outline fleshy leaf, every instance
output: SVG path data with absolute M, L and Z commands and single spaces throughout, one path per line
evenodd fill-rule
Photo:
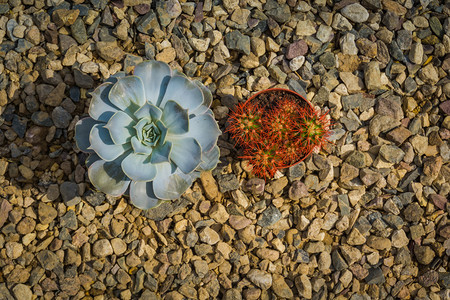
M 167 101 L 163 111 L 162 119 L 161 119 L 164 124 L 167 128 L 169 134 L 182 134 L 188 132 L 189 128 L 189 122 L 188 117 L 187 110 L 183 109 L 180 105 L 173 101 Z
M 94 119 L 99 121 L 106 122 L 112 117 L 112 115 L 118 111 L 118 108 L 114 105 L 113 105 L 109 99 L 109 94 L 113 84 L 109 82 L 106 82 L 102 84 L 91 93 L 92 97 L 89 108 L 89 115 Z
M 160 132 L 160 135 L 158 143 L 163 144 L 165 143 L 166 139 L 166 138 L 168 131 L 167 127 L 159 120 L 155 122 L 155 123 Z
M 128 115 L 122 111 L 118 111 L 112 116 L 105 127 L 109 130 L 112 139 L 115 144 L 124 144 L 130 142 L 131 137 L 137 133 L 133 127 L 136 122 Z
M 127 150 L 131 147 L 130 144 L 118 145 L 114 144 L 109 133 L 109 131 L 100 124 L 98 124 L 93 126 L 92 131 L 91 129 L 89 140 L 91 145 L 90 148 L 96 152 L 103 160 L 107 161 L 111 161 L 117 158 Z
M 166 63 L 157 61 L 147 61 L 137 65 L 134 70 L 134 75 L 135 75 L 141 78 L 144 85 L 145 91 L 146 100 L 152 104 L 156 104 L 160 102 L 164 95 L 166 91 L 167 85 L 171 77 L 171 69 Z
M 111 102 L 120 109 L 125 112 L 132 116 L 134 113 L 136 111 L 145 104 L 145 94 L 144 87 L 142 81 L 139 77 L 135 76 L 127 76 L 118 80 L 113 86 L 109 94 L 109 98 Z
M 77 123 L 75 127 L 75 139 L 77 147 L 81 150 L 81 151 L 90 153 L 94 152 L 93 150 L 89 149 L 90 145 L 91 145 L 89 139 L 90 132 L 93 126 L 100 123 L 100 122 L 93 119 L 89 117 L 81 119 L 77 122 Z
M 153 182 L 132 182 L 130 186 L 130 198 L 133 204 L 137 207 L 141 209 L 149 209 L 157 206 L 162 202 L 155 195 L 153 189 Z
M 205 86 L 200 82 L 197 80 L 195 80 L 194 83 L 195 84 L 199 87 L 202 92 L 203 96 L 203 101 L 202 105 L 201 105 L 193 111 L 189 112 L 192 114 L 199 115 L 204 113 L 208 110 L 212 103 L 213 99 L 211 91 Z
M 161 109 L 152 104 L 151 104 L 147 102 L 146 104 L 136 111 L 134 115 L 139 119 L 150 117 L 150 118 L 152 121 L 161 119 L 162 113 Z
M 156 175 L 156 167 L 150 163 L 150 156 L 141 154 L 131 153 L 123 160 L 121 165 L 124 172 L 131 180 L 136 181 L 149 181 L 153 180 Z
M 196 170 L 201 171 L 208 171 L 213 169 L 217 166 L 219 159 L 220 155 L 220 151 L 218 146 L 214 146 L 212 149 L 207 152 L 202 152 L 202 161 Z
M 185 136 L 192 137 L 196 139 L 199 143 L 203 151 L 208 151 L 217 144 L 218 137 L 221 133 L 216 121 L 215 122 L 214 117 L 209 114 L 203 114 L 193 118 L 189 120 L 189 132 Z
M 181 172 L 177 172 L 177 168 L 169 163 L 162 163 L 156 165 L 157 169 L 157 175 L 153 181 L 153 187 L 154 193 L 157 198 L 165 200 L 169 200 L 178 199 L 191 185 L 195 177 L 188 174 L 184 174 Z
M 126 76 L 126 73 L 124 71 L 120 71 L 112 75 L 107 79 L 106 78 L 105 82 L 109 82 L 114 84 L 120 79 Z
M 114 196 L 119 196 L 123 194 L 127 189 L 130 183 L 130 179 L 125 175 L 117 161 L 110 162 L 106 162 L 103 160 L 98 160 L 91 165 L 88 170 L 88 175 L 90 180 L 95 187 L 99 190 L 107 194 Z
M 172 150 L 170 154 L 170 160 L 176 164 L 179 169 L 183 172 L 188 174 L 196 169 L 201 162 L 201 154 L 202 150 L 198 142 L 194 138 L 188 137 L 184 138 L 180 138 L 172 139 Z
M 90 153 L 85 162 L 87 168 L 88 168 L 95 162 L 99 160 L 101 160 L 101 158 L 95 153 Z
M 142 144 L 137 137 L 133 136 L 131 139 L 131 144 L 135 154 L 146 154 L 148 155 L 152 153 L 152 148 L 148 146 Z
M 167 101 L 172 100 L 176 102 L 184 108 L 190 110 L 188 111 L 194 110 L 198 107 L 203 103 L 203 96 L 202 92 L 198 86 L 185 77 L 179 76 L 173 76 L 170 80 L 168 84 L 166 92 L 159 106 L 162 107 L 166 104 Z
M 160 144 L 154 148 L 151 157 L 151 163 L 156 164 L 166 162 L 170 161 L 169 160 L 169 156 L 171 152 L 172 147 L 172 143 L 168 141 L 167 140 L 164 144 Z

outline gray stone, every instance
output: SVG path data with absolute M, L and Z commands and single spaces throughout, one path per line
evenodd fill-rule
M 160 30 L 160 26 L 158 22 L 157 16 L 153 10 L 150 11 L 136 21 L 136 29 L 140 32 L 146 34 L 152 35 L 155 30 Z
M 341 11 L 342 15 L 354 22 L 356 23 L 360 23 L 365 22 L 369 18 L 369 14 L 368 12 L 361 4 L 357 3 L 353 3 L 353 4 L 346 5 Z
M 220 191 L 223 193 L 230 191 L 235 190 L 239 188 L 239 182 L 235 174 L 225 174 L 224 175 L 218 176 L 218 183 Z
M 48 250 L 41 250 L 36 256 L 36 257 L 43 268 L 50 271 L 54 269 L 56 266 L 61 264 L 57 255 L 54 253 Z
M 403 152 L 403 150 L 396 146 L 392 145 L 382 145 L 380 149 L 380 155 L 389 162 L 394 163 L 399 163 L 403 158 L 405 156 L 405 152 Z
M 381 284 L 385 282 L 385 277 L 381 268 L 377 267 L 378 268 L 371 268 L 369 269 L 369 273 L 365 280 L 367 284 Z
M 262 214 L 260 219 L 258 220 L 257 224 L 263 227 L 268 227 L 274 224 L 280 220 L 282 215 L 278 208 L 274 206 L 270 205 Z
M 86 29 L 83 20 L 80 18 L 78 18 L 70 27 L 72 35 L 79 44 L 84 44 L 87 40 L 88 36 L 87 35 Z
M 67 128 L 69 125 L 72 118 L 71 114 L 64 109 L 63 107 L 59 106 L 58 106 L 53 109 L 52 115 L 52 119 L 54 124 L 57 128 Z
M 289 7 L 286 3 L 280 5 L 277 1 L 273 0 L 268 0 L 265 5 L 264 8 L 265 12 L 268 16 L 273 18 L 276 22 L 280 23 L 284 23 L 288 21 L 291 17 L 291 11 Z
M 69 228 L 70 229 L 75 230 L 78 228 L 78 224 L 76 215 L 74 211 L 75 210 L 69 210 L 60 220 L 61 227 Z
M 79 197 L 78 188 L 77 184 L 73 182 L 65 182 L 60 185 L 60 192 L 63 199 L 63 200 L 67 206 L 73 206 L 77 204 L 81 201 L 81 198 Z
M 12 290 L 12 291 L 16 299 L 25 300 L 32 300 L 33 296 L 33 294 L 29 286 L 28 286 L 24 284 L 19 284 L 13 287 Z
M 401 30 L 397 31 L 397 43 L 400 49 L 403 50 L 408 50 L 411 48 L 412 42 L 412 32 L 407 30 Z
M 241 33 L 240 31 L 236 30 L 235 30 L 226 34 L 225 38 L 226 44 L 227 47 L 232 50 L 236 50 L 246 55 L 250 55 L 250 37 Z

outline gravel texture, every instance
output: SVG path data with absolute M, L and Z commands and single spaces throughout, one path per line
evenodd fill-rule
M 450 299 L 450 201 L 450 10 L 447 1 L 387 0 L 339 1 L 255 0 L 155 1 L 133 0 L 12 0 L 0 2 L 0 299 L 320 299 Z M 329 113 L 334 123 L 330 144 L 319 153 L 265 181 L 252 176 L 250 164 L 238 158 L 241 153 L 225 133 L 219 139 L 222 160 L 216 169 L 204 175 L 179 199 L 147 212 L 132 207 L 126 198 L 113 198 L 94 191 L 86 176 L 85 155 L 77 150 L 73 141 L 75 123 L 86 115 L 92 89 L 118 71 L 132 72 L 134 66 L 145 59 L 157 59 L 205 83 L 214 94 L 213 111 L 224 133 L 228 111 L 257 91 L 273 87 L 292 88 Z

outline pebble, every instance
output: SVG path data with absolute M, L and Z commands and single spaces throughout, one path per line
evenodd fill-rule
M 308 46 L 306 42 L 304 40 L 300 39 L 293 43 L 289 44 L 286 48 L 286 55 L 285 53 L 286 59 L 293 59 L 300 56 L 304 56 L 308 51 Z
M 220 237 L 218 233 L 214 230 L 208 227 L 205 227 L 204 229 L 200 231 L 199 236 L 201 241 L 205 243 L 210 245 L 214 245 L 218 243 L 220 241 Z
M 283 277 L 283 276 L 277 274 L 273 274 L 273 278 L 272 287 L 276 295 L 281 298 L 285 298 L 288 299 L 293 298 L 294 295 L 292 291 L 286 283 Z
M 267 227 L 271 226 L 280 220 L 282 215 L 278 208 L 275 208 L 277 207 L 271 205 L 263 212 L 260 219 L 258 220 L 257 224 L 263 227 Z
M 269 289 L 272 285 L 272 276 L 268 273 L 264 271 L 256 269 L 251 269 L 246 275 L 249 280 L 258 287 L 264 290 L 265 290 Z
M 361 23 L 365 22 L 369 18 L 369 14 L 368 12 L 361 4 L 357 3 L 353 3 L 353 4 L 346 5 L 341 11 L 342 15 L 347 18 L 356 23 Z
M 92 251 L 94 255 L 101 258 L 101 257 L 105 257 L 113 254 L 114 252 L 113 248 L 111 245 L 110 241 L 106 239 L 100 239 L 96 241 L 95 242 L 92 247 Z

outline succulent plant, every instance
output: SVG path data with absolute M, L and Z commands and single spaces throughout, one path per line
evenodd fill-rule
M 329 134 L 330 120 L 328 114 L 321 114 L 319 110 L 313 109 L 311 105 L 301 105 L 290 98 L 274 97 L 278 100 L 270 105 L 261 104 L 254 100 L 238 104 L 229 116 L 227 131 L 238 146 L 242 147 L 244 155 L 240 158 L 248 159 L 253 168 L 253 173 L 258 176 L 271 179 L 278 169 L 285 168 L 303 159 L 313 151 L 317 152 L 327 143 Z
M 89 178 L 96 189 L 116 197 L 128 192 L 133 204 L 143 210 L 155 207 L 164 201 L 177 199 L 187 190 L 202 171 L 211 170 L 216 166 L 219 158 L 219 149 L 216 144 L 220 131 L 209 106 L 212 102 L 211 92 L 198 81 L 192 81 L 162 62 L 154 61 L 145 61 L 135 67 L 133 76 L 120 75 L 104 83 L 93 91 L 89 111 L 89 117 L 80 120 L 75 126 L 75 138 L 78 148 L 82 151 L 89 153 L 86 163 Z

